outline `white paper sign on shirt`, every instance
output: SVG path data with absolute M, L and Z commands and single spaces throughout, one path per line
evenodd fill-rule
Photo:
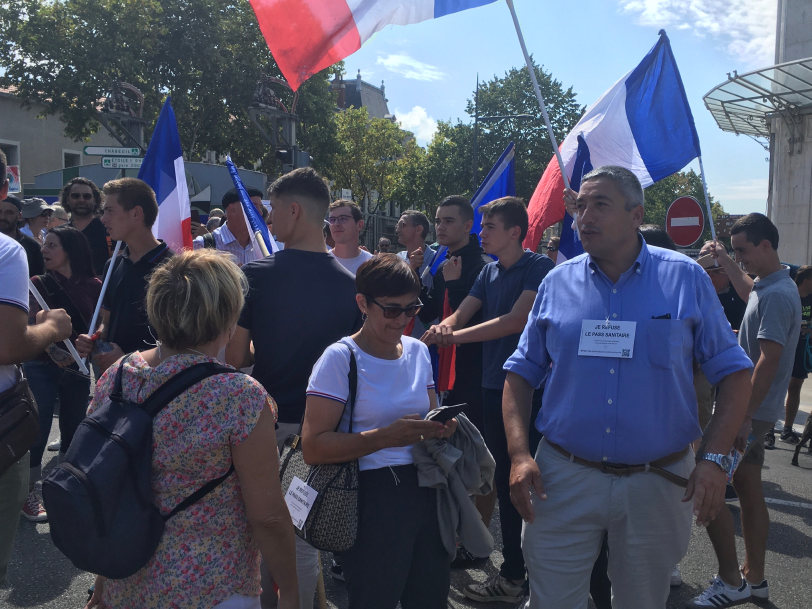
M 294 526 L 301 530 L 312 508 L 318 494 L 319 493 L 295 475 L 285 495 L 285 500 L 292 518 Z
M 578 353 L 582 356 L 619 358 L 629 359 L 633 357 L 636 328 L 636 322 L 597 320 L 583 320 Z

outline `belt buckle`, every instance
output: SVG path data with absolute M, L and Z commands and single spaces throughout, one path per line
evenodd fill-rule
M 606 463 L 602 463 L 602 467 L 601 469 L 602 473 L 612 474 L 617 476 L 621 476 L 628 475 L 629 466 L 622 464 Z

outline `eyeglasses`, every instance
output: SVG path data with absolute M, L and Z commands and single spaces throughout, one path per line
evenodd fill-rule
M 558 248 L 554 247 L 548 247 L 547 250 L 549 252 L 554 252 L 558 251 Z
M 353 216 L 349 215 L 340 215 L 338 216 L 332 216 L 327 218 L 327 222 L 331 225 L 335 225 L 337 224 L 342 225 L 346 224 L 349 220 L 354 220 Z
M 94 196 L 92 193 L 81 193 L 71 192 L 70 194 L 70 198 L 78 200 L 79 199 L 83 199 L 87 201 L 91 200 Z
M 417 304 L 408 306 L 409 307 L 386 306 L 379 303 L 372 298 L 367 296 L 366 300 L 378 306 L 383 310 L 383 314 L 385 318 L 390 319 L 398 318 L 401 314 L 405 314 L 409 318 L 415 317 L 421 309 L 424 304 L 418 299 Z

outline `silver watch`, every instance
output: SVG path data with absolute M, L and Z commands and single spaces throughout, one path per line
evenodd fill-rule
M 729 471 L 732 465 L 732 460 L 727 454 L 704 453 L 699 455 L 698 454 L 698 459 L 714 462 L 726 473 Z

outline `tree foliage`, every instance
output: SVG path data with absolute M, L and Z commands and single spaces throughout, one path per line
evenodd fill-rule
M 678 198 L 684 196 L 690 196 L 696 199 L 705 211 L 706 207 L 701 177 L 692 170 L 683 171 L 673 174 L 646 188 L 644 192 L 645 200 L 645 210 L 644 223 L 654 224 L 666 229 L 666 216 L 669 206 Z M 709 194 L 714 221 L 721 215 L 725 214 L 724 207 Z M 698 244 L 711 238 L 710 226 L 706 216 L 705 228 Z
M 277 164 L 273 152 L 248 120 L 248 110 L 259 75 L 281 76 L 260 32 L 248 0 L 61 0 L 8 0 L 0 5 L 0 67 L 3 71 L 0 85 L 13 88 L 25 103 L 38 102 L 44 105 L 46 114 L 58 115 L 65 125 L 65 134 L 77 142 L 100 129 L 96 111 L 101 98 L 114 80 L 126 81 L 142 90 L 148 139 L 166 95 L 171 95 L 185 156 L 190 160 L 199 160 L 207 150 L 232 154 L 236 163 L 248 166 L 260 161 L 263 170 L 273 173 Z M 325 72 L 310 79 L 300 91 L 299 106 L 301 144 L 313 155 L 316 166 L 327 166 L 336 148 L 334 125 L 331 120 L 334 107 Z

